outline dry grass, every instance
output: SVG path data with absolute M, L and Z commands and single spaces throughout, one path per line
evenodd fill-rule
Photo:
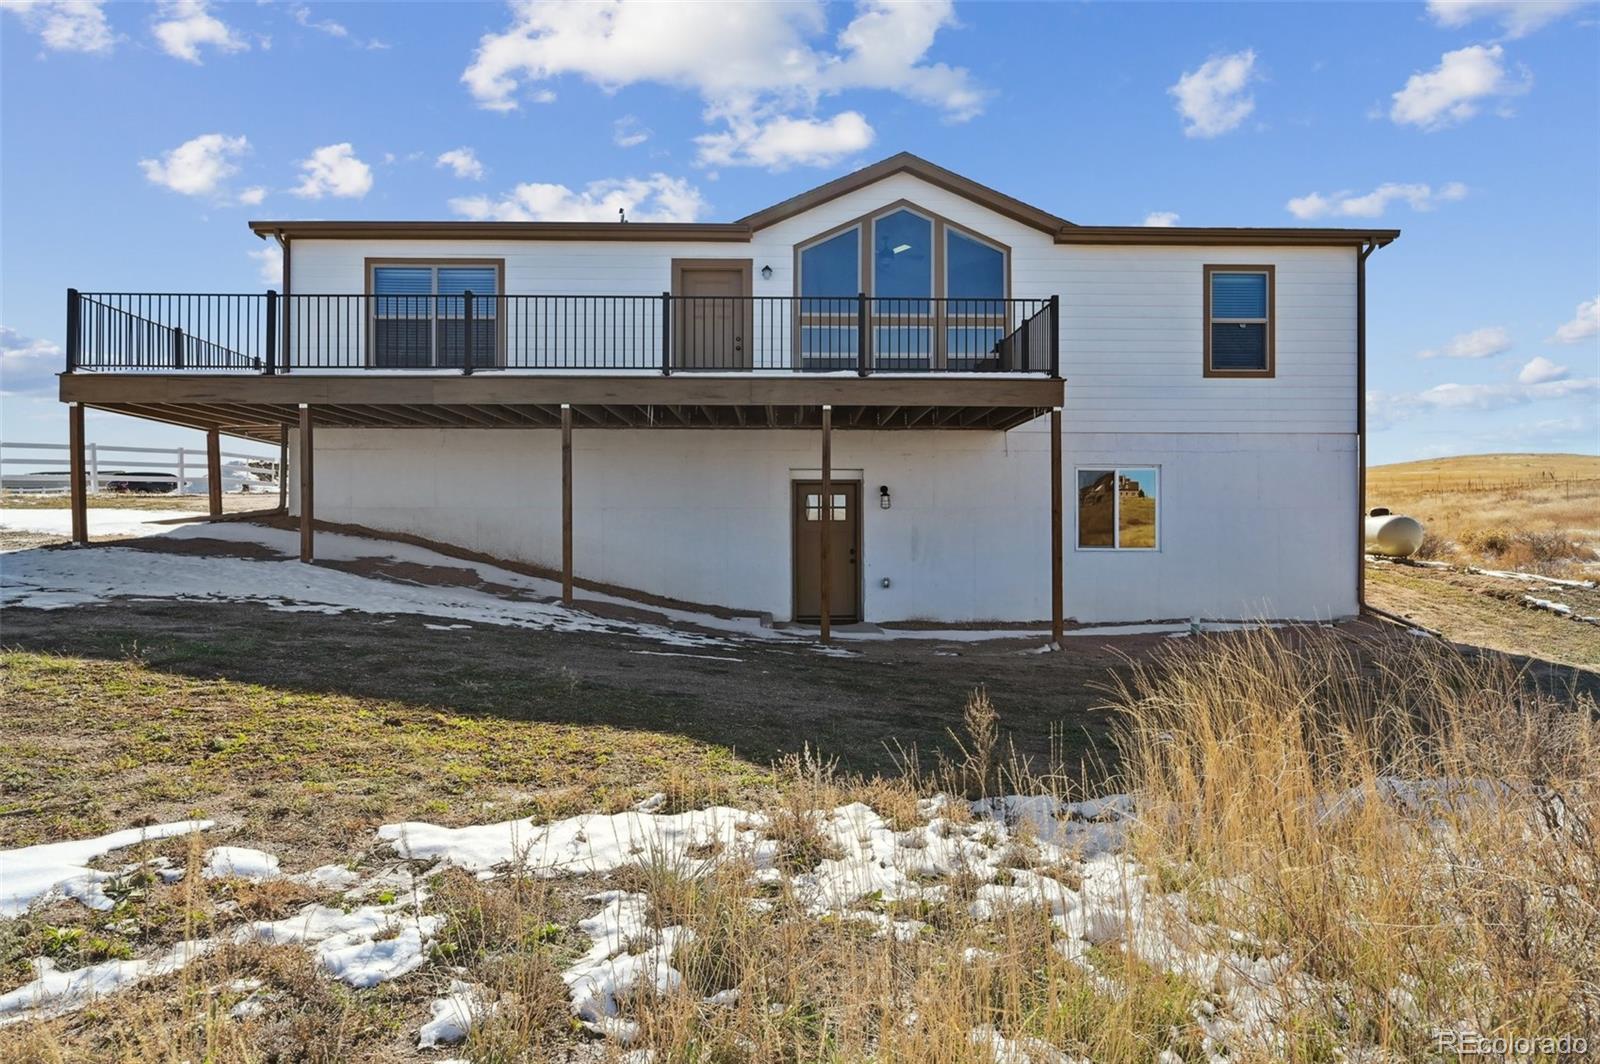
M 1433 460 L 1376 467 L 1368 471 L 1367 506 L 1382 506 L 1420 519 L 1428 532 L 1421 557 L 1533 571 L 1546 575 L 1580 575 L 1584 566 L 1600 560 L 1600 457 L 1557 454 L 1495 454 Z
M 1492 1035 L 1591 1034 L 1600 1028 L 1600 739 L 1593 699 L 1536 690 L 1502 658 L 1460 655 L 1426 640 L 1390 649 L 1364 670 L 1343 643 L 1318 638 L 1288 646 L 1279 634 L 1262 632 L 1177 651 L 1158 664 L 1139 667 L 1114 698 L 1127 721 L 1122 751 L 1141 806 L 1132 852 L 1186 887 L 1192 903 L 1306 980 L 1298 997 L 1278 1002 L 1289 1059 L 1317 1059 L 1327 1044 L 1367 1043 L 1410 1060 L 1427 1053 L 1435 1027 L 1461 1025 Z
M 686 928 L 670 958 L 682 982 L 631 995 L 622 1010 L 660 1061 L 923 1061 L 951 1064 L 1073 1057 L 1129 1064 L 1202 1057 L 1238 1002 L 1237 958 L 1265 960 L 1283 976 L 1257 997 L 1270 1032 L 1228 1027 L 1232 1060 L 1325 1061 L 1362 1046 L 1405 1060 L 1427 1055 L 1433 1026 L 1463 1024 L 1488 1035 L 1600 1031 L 1600 744 L 1594 702 L 1569 692 L 1541 692 L 1498 658 L 1467 658 L 1428 640 L 1353 648 L 1340 632 L 1229 634 L 1177 642 L 1107 691 L 1107 706 L 1120 715 L 1123 765 L 1140 812 L 1127 849 L 1143 873 L 1128 881 L 1130 911 L 1141 890 L 1150 920 L 1178 919 L 1188 929 L 1167 954 L 1127 932 L 1085 948 L 1042 908 L 1015 904 L 981 920 L 968 908 L 979 881 L 961 870 L 941 881 L 942 895 L 906 902 L 868 895 L 846 912 L 809 911 L 791 877 L 836 855 L 818 824 L 818 812 L 852 800 L 869 802 L 900 829 L 927 820 L 917 802 L 954 785 L 975 796 L 1025 788 L 1056 793 L 1059 780 L 1034 778 L 998 750 L 1000 708 L 979 692 L 970 696 L 959 751 L 923 778 L 851 778 L 809 751 L 777 767 L 772 798 L 760 806 L 789 877 L 757 877 L 741 854 L 706 851 L 676 862 L 651 855 L 611 875 L 549 880 L 508 872 L 487 881 L 449 870 L 430 875 L 430 910 L 447 916 L 431 968 L 373 992 L 349 992 L 311 974 L 304 953 L 236 949 L 72 1018 L 24 1027 L 3 1055 L 8 1059 L 407 1060 L 428 997 L 443 990 L 444 970 L 479 985 L 496 1010 L 455 1054 L 474 1061 L 618 1059 L 624 1048 L 574 1029 L 558 973 L 589 946 L 575 925 L 596 907 L 583 896 L 603 888 L 645 893 L 651 929 Z M 226 1018 L 238 995 L 216 990 L 243 976 L 264 980 L 266 1010 L 242 1022 Z M 1078 862 L 1039 867 L 1023 832 L 1002 875 L 1028 867 L 1082 890 Z M 716 795 L 677 779 L 675 804 Z M 918 921 L 905 935 L 881 934 L 883 920 Z M 1223 963 L 1209 973 L 1188 963 L 1198 951 Z M 972 815 L 958 802 L 943 807 L 957 821 Z

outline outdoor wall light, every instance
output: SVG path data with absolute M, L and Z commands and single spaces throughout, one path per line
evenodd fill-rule
M 891 497 L 889 489 L 886 485 L 879 486 L 879 504 L 881 509 L 886 510 L 891 509 Z
M 760 270 L 763 280 L 770 280 L 773 275 L 773 271 L 771 265 L 764 265 Z

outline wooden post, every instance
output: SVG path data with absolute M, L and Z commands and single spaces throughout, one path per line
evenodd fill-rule
M 1052 643 L 1059 647 L 1064 637 L 1064 553 L 1063 530 L 1063 476 L 1061 446 L 1062 426 L 1062 408 L 1056 407 L 1051 410 L 1050 423 L 1051 505 Z
M 287 485 L 289 434 L 289 425 L 280 423 L 280 453 L 277 474 L 279 499 L 278 508 L 287 513 Z
M 570 404 L 563 403 L 561 407 L 562 443 L 562 602 L 570 606 L 573 601 L 573 507 L 572 484 L 572 412 Z
M 313 471 L 313 425 L 311 409 L 308 404 L 299 404 L 299 422 L 300 436 L 299 447 L 300 529 L 300 561 L 308 563 L 313 560 L 313 530 L 314 508 Z
M 206 437 L 207 445 L 207 469 L 209 514 L 213 519 L 222 516 L 222 483 L 219 430 L 214 428 L 207 431 Z
M 821 451 L 821 486 L 819 504 L 820 553 L 819 610 L 820 641 L 826 645 L 831 639 L 831 571 L 830 530 L 832 515 L 831 442 L 831 405 L 822 405 L 821 412 L 822 446 Z
M 73 402 L 69 404 L 69 460 L 71 523 L 72 542 L 85 546 L 89 541 L 87 525 L 87 488 L 85 470 L 84 409 L 80 403 Z

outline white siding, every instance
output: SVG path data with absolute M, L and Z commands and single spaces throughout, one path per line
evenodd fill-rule
M 1159 618 L 1337 617 L 1353 614 L 1356 544 L 1354 446 L 1349 436 L 1250 434 L 1079 435 L 1067 438 L 1066 612 L 1081 621 L 1126 621 Z M 575 566 L 578 575 L 686 600 L 789 616 L 791 609 L 790 479 L 815 476 L 821 439 L 815 431 L 579 430 L 574 446 Z M 863 480 L 863 600 L 866 620 L 1037 621 L 1049 610 L 1049 470 L 1045 436 L 1036 432 L 839 432 L 835 433 L 834 460 L 841 477 Z M 548 430 L 319 430 L 317 436 L 317 515 L 322 519 L 403 531 L 553 568 L 560 562 L 559 432 Z M 1152 465 L 1161 468 L 1160 550 L 1112 553 L 1074 549 L 1073 466 Z M 891 488 L 891 510 L 876 507 L 878 485 Z
M 794 244 L 903 198 L 1010 246 L 1013 297 L 1061 296 L 1067 517 L 1066 594 L 1068 614 L 1085 622 L 1198 616 L 1323 618 L 1353 614 L 1356 572 L 1355 251 L 1338 248 L 1093 247 L 1068 245 L 908 175 L 898 175 L 769 227 L 748 243 L 296 240 L 292 248 L 295 293 L 361 293 L 366 257 L 492 257 L 506 260 L 506 291 L 513 294 L 658 294 L 670 287 L 672 258 L 752 259 L 756 295 L 791 295 Z M 577 572 L 582 576 L 682 599 L 790 615 L 789 481 L 818 465 L 818 434 L 799 431 L 578 431 L 576 444 Z M 869 620 L 1040 620 L 1049 609 L 1047 421 L 1009 432 L 837 432 L 834 465 L 864 479 L 864 612 Z M 321 431 L 317 461 L 318 516 L 412 533 L 552 567 L 560 558 L 558 437 L 550 431 Z M 1276 271 L 1276 378 L 1232 380 L 1203 377 L 1202 268 L 1207 263 L 1274 264 Z M 1074 549 L 1073 467 L 1160 466 L 1162 547 L 1156 552 L 1082 552 Z M 893 509 L 875 507 L 879 484 L 891 487 Z
M 516 294 L 657 294 L 670 288 L 672 258 L 751 258 L 756 296 L 793 294 L 793 247 L 807 238 L 904 198 L 1010 246 L 1013 297 L 1062 297 L 1061 368 L 1067 380 L 1066 421 L 1068 432 L 1295 433 L 1354 433 L 1355 414 L 1355 251 L 1345 248 L 1282 248 L 1101 247 L 1054 244 L 1052 237 L 903 173 L 764 229 L 749 243 L 594 242 L 491 240 L 295 240 L 292 249 L 293 292 L 344 294 L 363 292 L 366 257 L 488 257 L 506 260 L 505 291 Z M 1203 377 L 1202 268 L 1205 263 L 1273 264 L 1276 268 L 1276 376 L 1266 380 L 1231 380 Z M 773 269 L 770 281 L 759 276 L 763 265 Z

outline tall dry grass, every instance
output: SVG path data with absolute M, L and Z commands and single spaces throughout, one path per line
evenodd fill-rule
M 1120 714 L 1121 771 L 1138 809 L 1126 844 L 1126 927 L 1088 947 L 1039 905 L 1010 904 L 979 920 L 970 907 L 986 877 L 960 869 L 941 880 L 942 896 L 897 901 L 870 895 L 846 911 L 818 914 L 793 879 L 839 853 L 818 828 L 818 813 L 850 801 L 867 802 L 897 830 L 928 822 L 930 792 L 959 789 L 976 798 L 1022 789 L 1081 799 L 1003 755 L 1003 708 L 974 692 L 958 752 L 924 776 L 856 779 L 808 752 L 777 767 L 774 798 L 761 810 L 784 877 L 763 876 L 739 853 L 642 854 L 639 864 L 603 877 L 551 881 L 510 872 L 489 880 L 446 871 L 433 879 L 430 910 L 447 916 L 431 969 L 408 978 L 437 994 L 447 972 L 479 985 L 494 1007 L 456 1054 L 475 1061 L 617 1058 L 647 1048 L 657 1061 L 919 1061 L 954 1064 L 1195 1061 L 1225 1046 L 1231 1060 L 1325 1061 L 1372 1049 L 1390 1060 L 1429 1057 L 1436 1027 L 1462 1027 L 1485 1035 L 1600 1034 L 1600 737 L 1592 698 L 1540 688 L 1499 658 L 1463 656 L 1431 640 L 1354 647 L 1342 633 L 1314 629 L 1215 635 L 1172 644 L 1107 691 L 1107 710 Z M 243 952 L 218 955 L 169 986 L 114 999 L 108 1013 L 187 1033 L 173 1042 L 107 1037 L 106 1025 L 52 1026 L 30 1042 L 43 1060 L 80 1058 L 85 1028 L 125 1059 L 268 1060 L 296 1033 L 308 1039 L 304 1059 L 394 1059 L 420 1013 L 400 982 L 373 997 L 306 980 L 309 966 Z M 639 1036 L 629 1047 L 608 1039 L 580 1049 L 559 973 L 590 945 L 575 925 L 596 908 L 584 895 L 603 888 L 645 894 L 651 929 L 685 928 L 669 958 L 682 982 L 633 994 L 623 1005 Z M 1027 831 L 1015 832 L 998 883 L 1029 869 L 1085 892 L 1091 864 L 1048 860 Z M 241 1023 L 225 1019 L 210 988 L 240 974 L 262 979 L 275 994 L 268 1012 Z M 1259 962 L 1275 977 L 1258 990 L 1230 966 Z M 374 1037 L 366 1002 L 388 1000 L 387 1035 Z M 948 800 L 937 811 L 959 825 L 975 822 L 967 804 Z M 1136 933 L 1177 926 L 1169 947 Z
M 1184 648 L 1137 667 L 1111 698 L 1125 720 L 1120 748 L 1141 810 L 1130 848 L 1217 924 L 1304 977 L 1296 997 L 1276 1003 L 1290 1059 L 1316 1059 L 1327 1045 L 1366 1043 L 1409 1057 L 1429 1051 L 1436 1028 L 1461 1027 L 1487 1035 L 1600 1034 L 1600 738 L 1593 698 L 1539 688 L 1501 657 L 1467 656 L 1428 640 L 1355 652 L 1340 637 L 1259 631 Z

